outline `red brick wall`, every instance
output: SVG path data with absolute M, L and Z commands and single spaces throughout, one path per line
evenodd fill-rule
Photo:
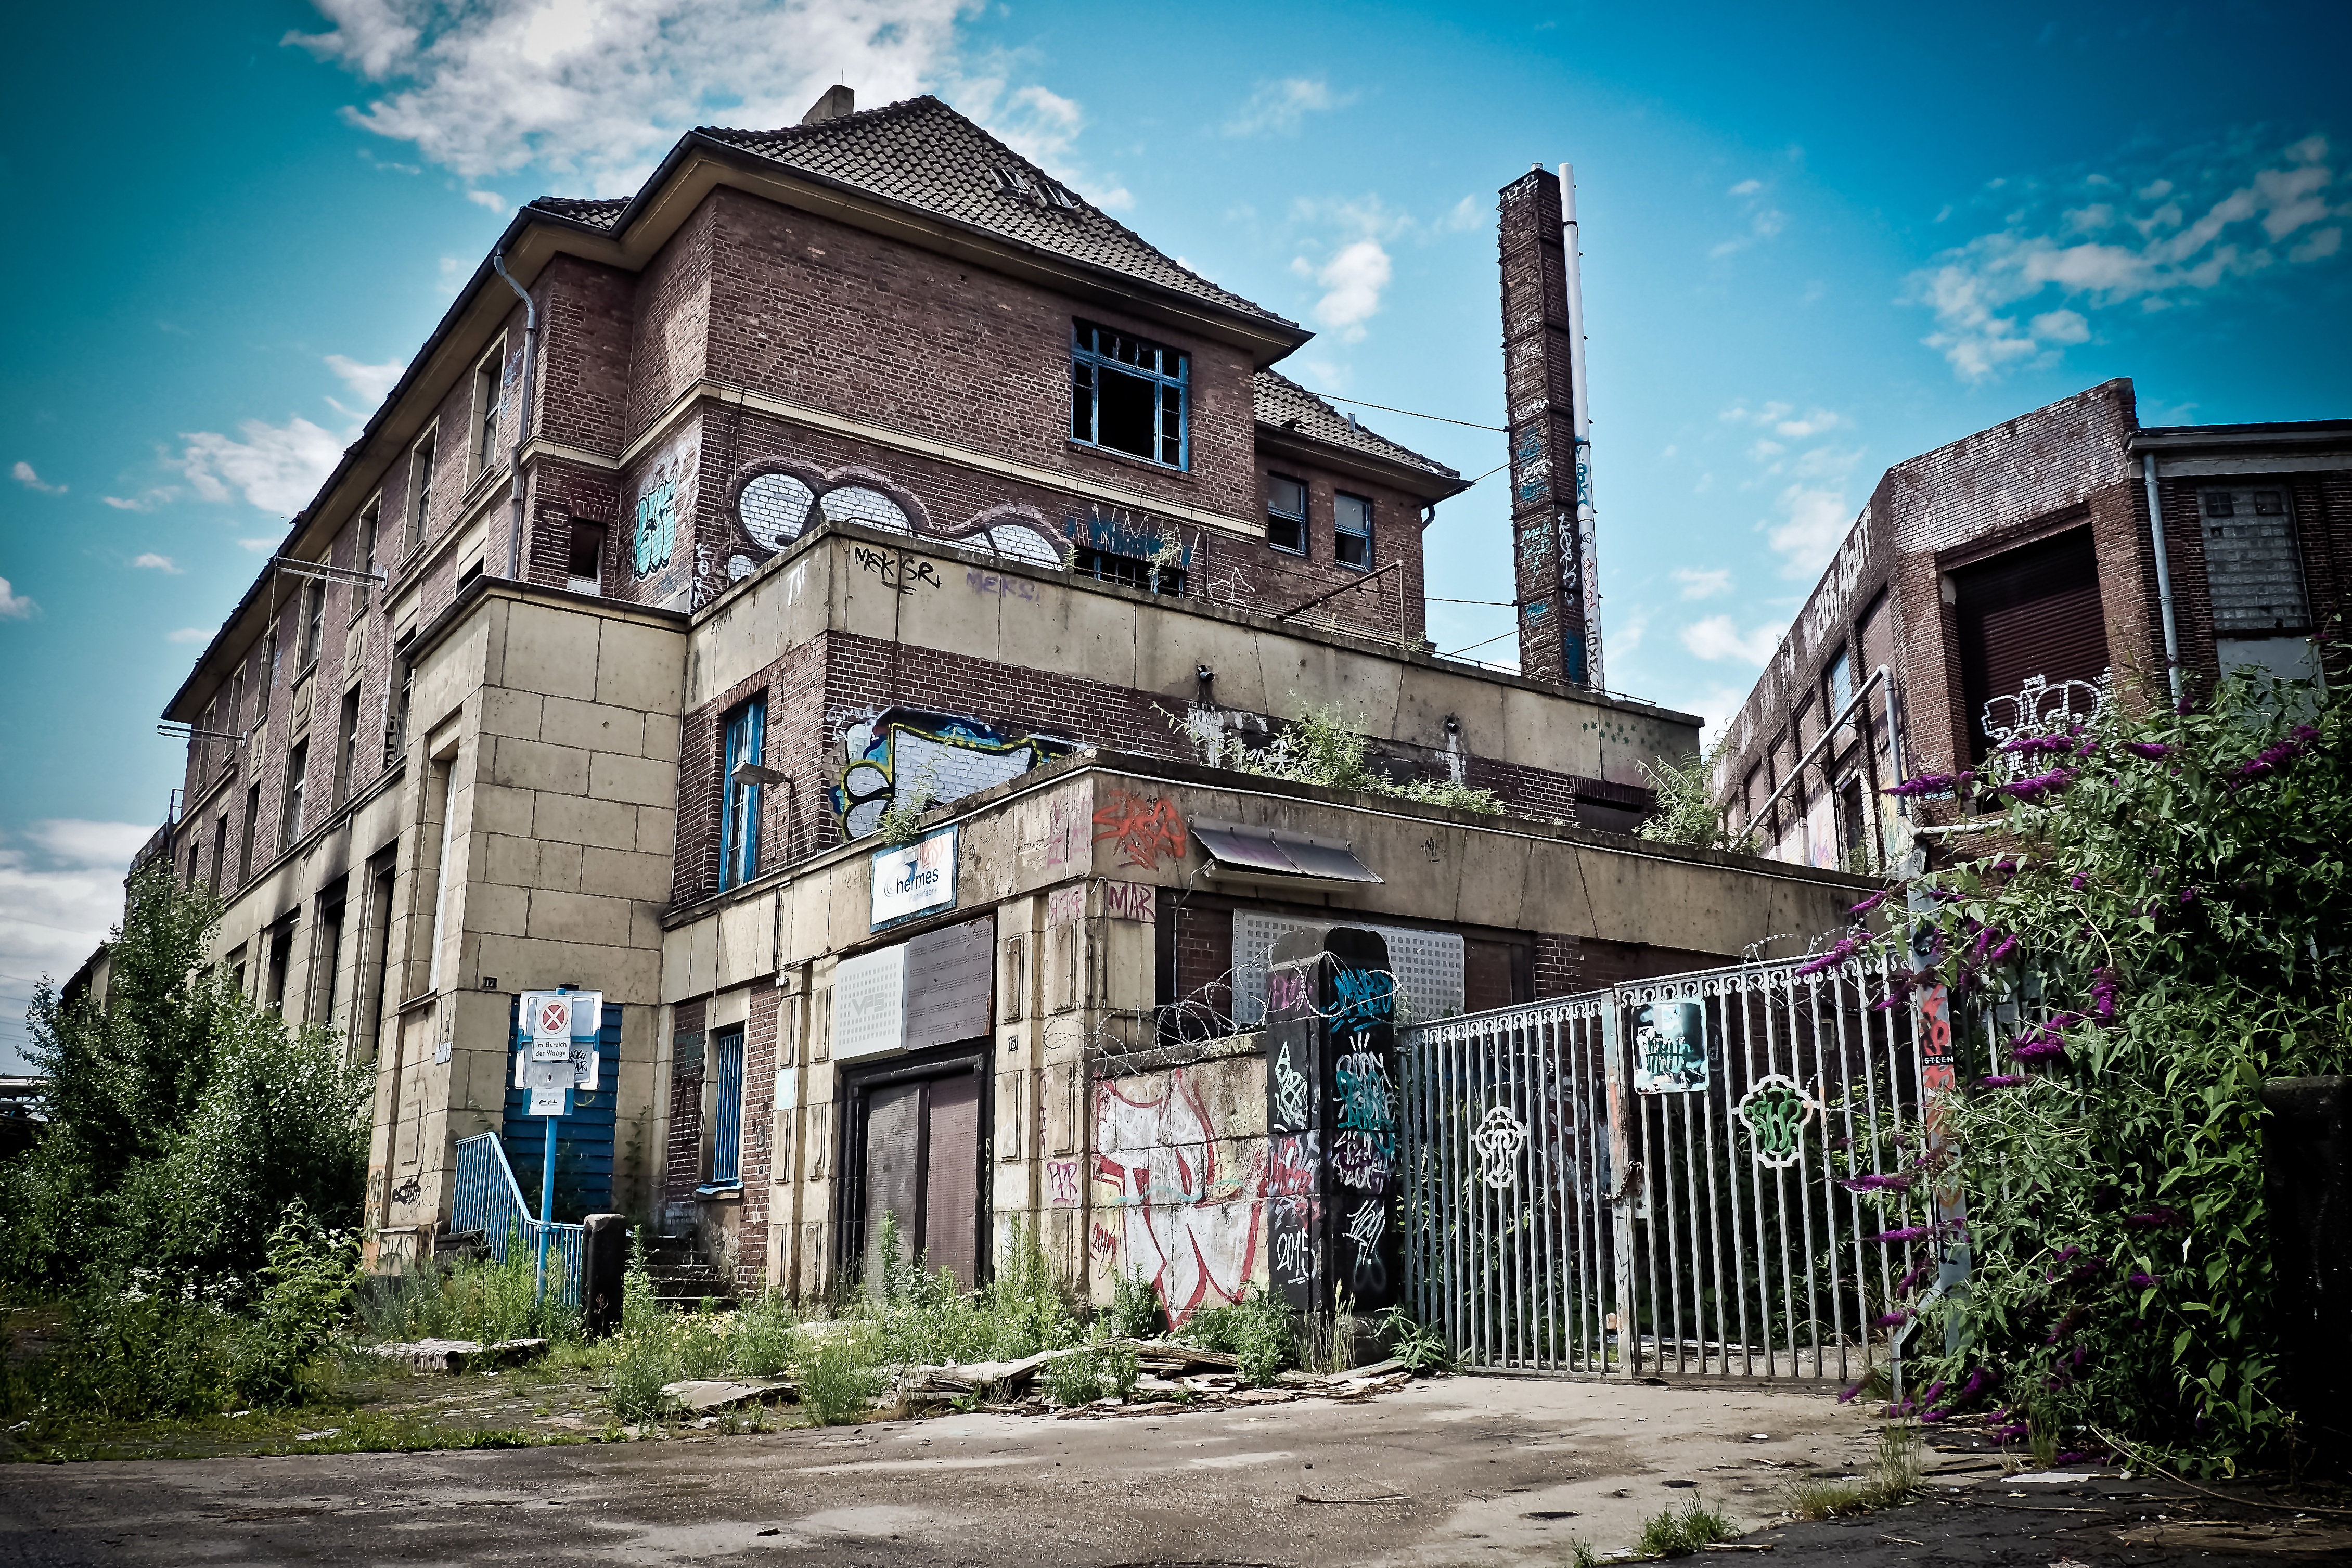
M 1584 976 L 1580 938 L 1573 933 L 1540 932 L 1536 937 L 1533 968 L 1534 993 L 1537 999 L 1574 994 L 1591 987 Z
M 742 1210 L 734 1281 L 739 1291 L 755 1294 L 761 1287 L 767 1262 L 769 1217 L 775 1189 L 771 1178 L 773 1167 L 772 1119 L 782 993 L 765 986 L 753 990 L 746 1026 L 741 1155 Z

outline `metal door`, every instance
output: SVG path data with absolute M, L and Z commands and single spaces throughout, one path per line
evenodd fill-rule
M 1875 1238 L 1913 1223 L 1907 1193 L 1883 1209 L 1844 1184 L 1856 1176 L 1891 1174 L 1920 1141 L 1921 1030 L 1908 1003 L 1887 1005 L 1891 962 L 1875 954 L 1808 973 L 1804 960 L 1701 972 L 1451 1020 L 1409 1031 L 1405 1040 L 1408 1278 L 1415 1310 L 1475 1368 L 1595 1375 L 1657 1373 L 1853 1380 L 1874 1356 L 1872 1322 L 1895 1297 L 1906 1245 Z

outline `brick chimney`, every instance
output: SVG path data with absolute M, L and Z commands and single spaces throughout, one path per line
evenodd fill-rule
M 835 83 L 828 89 L 803 117 L 802 125 L 811 125 L 848 115 L 855 111 L 855 96 L 852 88 Z
M 1586 646 L 1587 608 L 1580 578 L 1570 339 L 1560 184 L 1558 175 L 1539 165 L 1502 189 L 1499 244 L 1520 670 L 1529 678 L 1582 687 L 1589 683 Z

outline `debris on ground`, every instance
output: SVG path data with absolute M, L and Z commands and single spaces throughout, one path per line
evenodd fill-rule
M 690 1379 L 667 1384 L 659 1390 L 664 1398 L 695 1415 L 762 1403 L 772 1398 L 789 1400 L 797 1398 L 796 1385 L 785 1381 L 738 1382 L 733 1381 Z
M 473 1341 L 426 1338 L 413 1342 L 385 1343 L 370 1347 L 373 1354 L 422 1373 L 459 1373 L 468 1371 L 487 1371 L 536 1362 L 548 1354 L 551 1342 L 546 1338 L 518 1338 L 488 1343 Z
M 913 1413 L 969 1400 L 992 1411 L 1084 1419 L 1286 1403 L 1307 1397 L 1354 1403 L 1403 1385 L 1412 1374 L 1402 1361 L 1394 1359 L 1328 1375 L 1292 1370 L 1280 1374 L 1272 1387 L 1247 1387 L 1235 1355 L 1171 1342 L 1121 1339 L 1097 1345 L 1066 1348 L 1013 1361 L 906 1368 L 898 1377 L 894 1397 L 900 1407 Z M 1056 1408 L 1038 1389 L 1038 1372 L 1060 1357 L 1105 1350 L 1126 1350 L 1135 1354 L 1139 1374 L 1129 1398 L 1108 1397 L 1068 1408 Z

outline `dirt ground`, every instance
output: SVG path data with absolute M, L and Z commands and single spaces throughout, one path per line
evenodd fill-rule
M 43 1564 L 190 1563 L 945 1563 L 1089 1568 L 1388 1563 L 1565 1565 L 1580 1539 L 1603 1552 L 1628 1545 L 1645 1518 L 1696 1494 L 1759 1527 L 1780 1513 L 1781 1490 L 1795 1476 L 1860 1473 L 1875 1442 L 1868 1419 L 1822 1394 L 1715 1387 L 1625 1387 L 1485 1377 L 1423 1381 L 1360 1405 L 1318 1401 L 1097 1420 L 974 1415 L 839 1428 L 489 1451 L 110 1461 L 11 1467 L 0 1481 L 0 1561 Z M 1780 1528 L 1746 1540 L 1775 1546 L 1770 1562 L 2054 1564 L 2341 1561 L 2352 1536 L 2304 1527 L 2262 1541 L 2202 1521 L 2249 1514 L 2185 1494 L 2167 1499 L 2142 1481 L 2012 1482 L 1983 1457 L 1937 1456 L 1947 1466 L 1920 1502 L 1855 1521 Z

